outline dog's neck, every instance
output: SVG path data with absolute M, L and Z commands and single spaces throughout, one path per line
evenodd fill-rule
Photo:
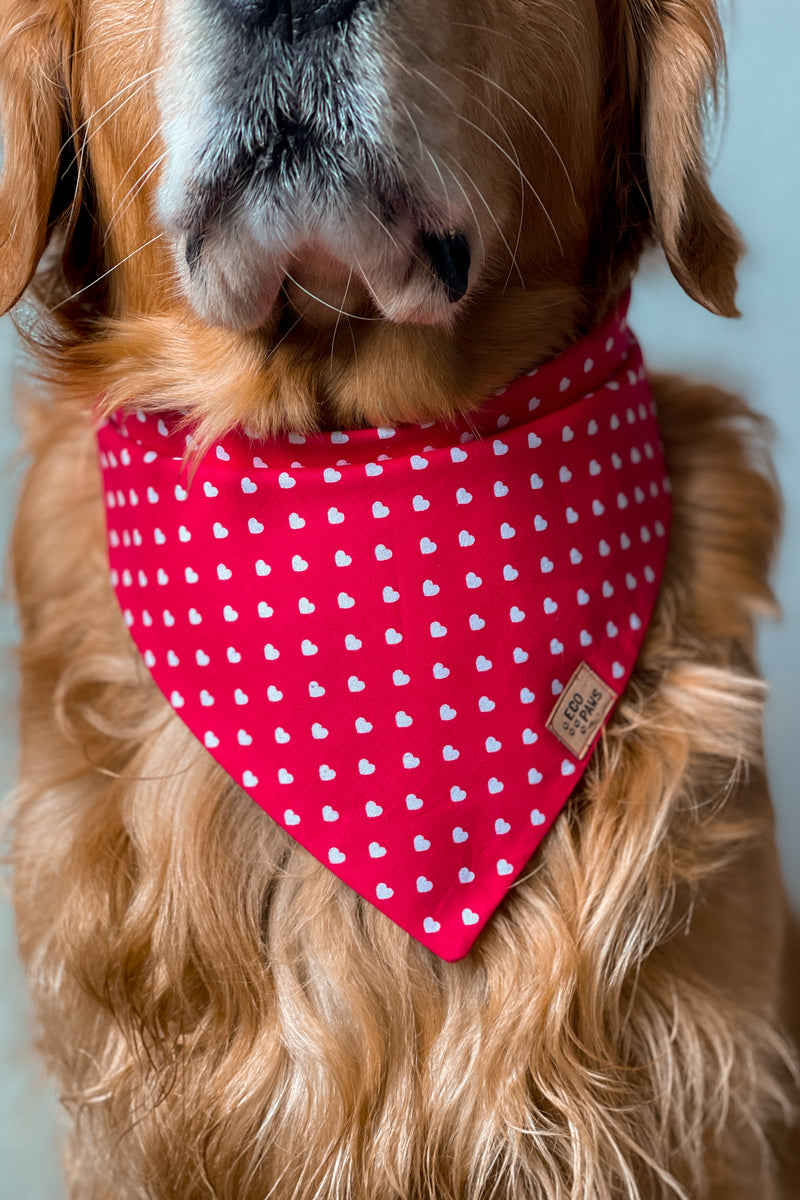
M 103 394 L 108 412 L 136 402 L 152 409 L 176 409 L 189 405 L 198 423 L 200 440 L 210 442 L 237 426 L 249 426 L 258 436 L 448 419 L 478 408 L 486 396 L 524 371 L 547 361 L 573 343 L 607 313 L 625 287 L 594 300 L 568 282 L 523 291 L 518 288 L 483 297 L 480 307 L 463 312 L 453 329 L 342 319 L 334 335 L 329 325 L 284 313 L 285 328 L 242 334 L 214 328 L 175 310 L 112 322 L 104 339 L 70 348 L 66 380 L 77 380 L 76 399 Z M 58 369 L 60 390 L 65 380 L 63 357 Z
M 528 369 L 538 366 L 563 351 L 602 319 L 620 298 L 617 293 L 598 304 L 567 282 L 524 290 L 519 287 L 499 288 L 482 296 L 480 304 L 460 312 L 448 326 L 403 325 L 363 318 L 342 322 L 309 301 L 298 323 L 293 304 L 283 318 L 285 342 L 274 351 L 279 358 L 284 347 L 287 359 L 301 355 L 310 365 L 307 404 L 313 419 L 324 428 L 441 419 L 476 408 L 486 395 Z

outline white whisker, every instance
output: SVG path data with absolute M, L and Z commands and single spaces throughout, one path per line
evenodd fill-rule
M 486 254 L 485 243 L 478 219 L 473 205 L 468 193 L 459 179 L 451 167 L 445 162 L 443 165 L 453 178 L 456 185 L 460 190 L 464 197 L 465 201 L 469 208 L 475 224 L 475 228 L 480 242 L 482 256 L 485 260 Z
M 324 307 L 340 315 L 346 317 L 350 320 L 355 320 L 373 323 L 382 321 L 384 318 L 361 316 L 361 315 L 349 313 L 342 308 L 329 303 L 299 283 L 291 274 L 287 269 L 284 272 L 286 278 L 303 293 Z
M 102 274 L 83 287 L 62 300 L 47 310 L 51 313 L 66 304 L 71 302 L 106 278 L 136 255 L 165 236 L 164 232 L 162 231 L 146 242 L 142 244 Z
M 137 181 L 127 193 L 123 203 L 115 210 L 106 227 L 103 241 L 104 247 L 108 242 L 109 236 L 112 229 L 134 202 L 151 177 L 168 155 L 164 152 L 148 165 Z
M 135 164 L 141 157 L 150 145 L 162 132 L 160 126 L 147 140 L 134 157 L 126 170 L 118 181 L 118 185 L 121 185 L 131 172 Z
M 522 182 L 528 186 L 539 205 L 546 219 L 552 230 L 562 254 L 563 246 L 555 224 L 541 197 L 527 175 L 522 171 L 518 161 L 514 160 L 506 149 L 484 129 L 461 113 L 453 101 L 444 90 L 417 68 L 411 67 L 407 69 L 413 73 L 443 96 L 453 109 L 458 119 L 462 121 L 489 141 L 517 171 Z M 513 145 L 509 136 L 509 143 Z M 482 106 L 488 109 L 486 105 Z
M 516 259 L 515 253 L 512 249 L 493 210 L 479 186 L 475 180 L 461 163 L 456 163 L 457 168 L 466 178 L 468 182 L 474 190 L 477 197 L 482 203 L 495 227 L 502 242 L 509 254 L 512 265 L 517 271 L 522 288 L 526 287 L 524 277 Z M 452 167 L 447 168 L 452 171 Z
M 331 373 L 333 372 L 334 352 L 335 342 L 338 330 L 341 320 L 341 313 L 337 315 L 331 339 L 330 364 Z M 352 280 L 353 270 L 351 265 L 343 298 L 342 305 L 346 303 L 347 298 Z
M 80 134 L 106 109 L 132 88 L 137 88 L 131 95 L 126 96 L 122 102 L 96 129 L 91 131 L 88 138 L 81 138 L 79 144 L 82 149 L 88 142 L 106 123 L 121 111 L 123 107 L 141 91 L 148 79 L 155 74 L 155 70 L 151 70 L 126 83 L 108 100 L 92 113 L 72 131 L 60 148 L 59 154 L 63 152 L 71 142 L 75 145 Z M 77 160 L 77 153 L 67 166 L 68 170 Z
M 369 206 L 365 201 L 362 201 L 362 206 L 365 210 L 378 224 L 385 233 L 394 246 L 399 250 L 400 248 L 399 244 L 394 236 L 388 227 L 380 218 Z
M 474 75 L 497 89 L 504 96 L 517 106 L 526 115 L 542 134 L 552 149 L 558 161 L 562 168 L 570 188 L 573 201 L 577 206 L 577 200 L 572 180 L 563 158 L 552 139 L 542 124 L 529 109 L 510 92 L 498 82 L 482 72 L 463 65 L 464 70 Z

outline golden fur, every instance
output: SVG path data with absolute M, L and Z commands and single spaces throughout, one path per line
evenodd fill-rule
M 159 62 L 159 4 L 147 0 L 11 0 L 0 19 L 0 75 L 7 156 L 0 191 L 0 297 L 7 308 L 23 294 L 49 238 L 24 325 L 48 392 L 25 402 L 31 461 L 13 540 L 14 575 L 22 625 L 22 763 L 14 810 L 13 866 L 19 937 L 40 1024 L 40 1047 L 76 1120 L 66 1168 L 75 1199 L 284 1200 L 789 1200 L 797 1192 L 774 1150 L 793 1103 L 783 954 L 788 931 L 760 750 L 764 689 L 753 664 L 753 620 L 772 604 L 766 579 L 779 515 L 760 424 L 736 398 L 667 377 L 653 381 L 674 489 L 675 517 L 667 574 L 638 668 L 574 798 L 466 960 L 444 964 L 350 891 L 263 814 L 213 762 L 160 697 L 129 639 L 107 580 L 100 484 L 90 417 L 92 401 L 193 407 L 208 438 L 242 419 L 264 430 L 428 418 L 477 403 L 487 390 L 566 345 L 620 295 L 652 225 L 681 284 L 710 308 L 733 314 L 737 238 L 707 188 L 700 140 L 703 100 L 721 61 L 719 30 L 710 0 L 460 1 L 448 69 L 470 74 L 463 113 L 507 142 L 520 162 L 466 135 L 460 158 L 491 183 L 498 228 L 481 212 L 488 251 L 480 291 L 453 322 L 428 327 L 342 319 L 286 284 L 297 323 L 243 334 L 203 324 L 182 297 L 152 215 L 153 177 L 129 192 L 159 137 L 151 87 L 108 100 Z M 349 296 L 336 272 L 320 282 L 330 303 L 369 313 L 368 295 Z M 528 120 L 531 109 L 558 148 L 562 167 Z M 407 0 L 410 31 L 425 13 L 424 0 Z M 533 204 L 519 173 L 534 179 L 543 207 Z M 543 210 L 556 214 L 558 248 Z M 538 50 L 541 79 L 526 66 Z

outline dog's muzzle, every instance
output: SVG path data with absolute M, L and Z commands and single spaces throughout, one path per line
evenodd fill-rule
M 176 66 L 164 78 L 161 94 L 168 155 L 158 205 L 165 230 L 173 237 L 177 269 L 194 308 L 206 321 L 254 330 L 280 313 L 284 285 L 290 300 L 320 297 L 325 317 L 347 301 L 359 314 L 374 310 L 393 322 L 444 323 L 480 276 L 482 248 L 469 196 L 449 163 L 458 140 L 455 108 L 442 101 L 444 112 L 416 110 L 407 74 L 393 70 L 394 7 L 385 0 L 184 0 L 193 15 L 188 21 L 177 7 L 171 28 Z M 446 76 L 433 92 L 440 102 L 446 95 Z

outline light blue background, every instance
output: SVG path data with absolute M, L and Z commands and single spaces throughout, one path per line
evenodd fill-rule
M 800 10 L 796 0 L 744 0 L 727 19 L 730 83 L 726 125 L 713 179 L 716 192 L 744 232 L 750 250 L 740 272 L 743 320 L 729 323 L 710 316 L 686 299 L 656 258 L 646 264 L 636 288 L 632 319 L 652 366 L 708 377 L 738 390 L 772 418 L 776 429 L 775 457 L 786 500 L 785 538 L 776 583 L 785 616 L 782 625 L 764 627 L 761 640 L 763 666 L 772 689 L 767 722 L 767 751 L 784 865 L 796 901 L 800 906 L 800 816 L 796 780 L 800 770 L 794 753 L 800 727 L 800 339 L 798 332 L 800 276 L 800 237 L 798 233 L 798 193 L 800 189 L 800 88 L 798 81 Z M 0 900 L 0 1200 L 61 1200 L 56 1153 L 56 1107 L 29 1052 L 30 1032 L 8 905 Z M 12 342 L 8 321 L 0 322 L 0 396 L 3 400 L 0 457 L 3 472 L 0 490 L 0 537 L 4 546 L 14 501 L 14 474 L 8 465 L 15 444 L 7 395 Z M 1 689 L 0 781 L 5 789 L 14 776 L 14 688 L 11 652 L 13 621 L 7 605 L 0 616 Z

